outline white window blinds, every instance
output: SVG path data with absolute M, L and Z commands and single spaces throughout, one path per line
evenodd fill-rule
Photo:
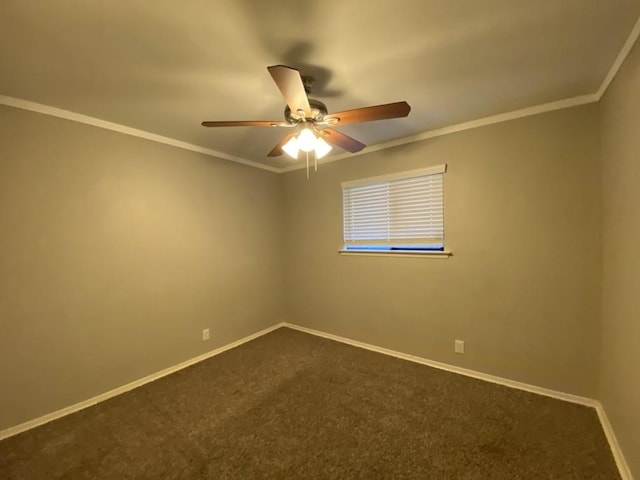
M 444 248 L 444 192 L 443 177 L 446 170 L 446 164 L 438 167 L 343 183 L 344 238 L 346 246 L 358 246 L 412 248 L 419 246 L 431 248 Z

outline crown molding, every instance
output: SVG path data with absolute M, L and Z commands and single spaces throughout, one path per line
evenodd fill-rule
M 8 96 L 0 95 L 0 105 L 7 106 L 30 111 L 68 120 L 116 132 L 191 151 L 261 169 L 279 173 L 279 169 L 274 167 L 231 155 L 211 149 L 153 133 L 112 122 L 66 110 L 18 98 Z
M 606 92 L 609 86 L 613 80 L 630 52 L 640 35 L 640 16 L 636 22 L 632 30 L 604 79 L 596 94 L 598 102 Z
M 414 135 L 391 140 L 370 146 L 357 153 L 343 153 L 318 161 L 319 165 L 325 164 L 352 157 L 445 135 L 566 108 L 597 102 L 603 97 L 640 35 L 640 17 L 639 17 L 604 79 L 596 92 L 512 111 L 431 130 Z M 274 167 L 193 144 L 97 118 L 14 97 L 0 95 L 0 104 L 69 120 L 133 136 L 222 159 L 276 173 L 284 173 L 305 168 L 304 164 L 280 168 Z
M 514 111 L 490 116 L 458 124 L 427 131 L 416 135 L 404 137 L 373 145 L 355 153 L 344 153 L 326 158 L 318 161 L 318 165 L 330 163 L 339 160 L 424 140 L 463 131 L 525 117 L 586 104 L 599 102 L 602 97 L 615 77 L 640 35 L 640 16 L 635 24 L 601 84 L 596 92 L 526 108 Z M 279 172 L 284 173 L 305 168 L 305 165 L 296 165 L 280 169 Z
M 277 173 L 284 173 L 305 168 L 305 165 L 294 165 L 289 167 L 279 168 L 266 165 L 253 161 L 214 150 L 127 126 L 74 112 L 14 97 L 0 95 L 0 105 L 8 106 L 56 117 L 129 135 L 222 159 Z M 395 139 L 370 146 L 356 153 L 343 153 L 318 161 L 318 165 L 325 164 L 352 157 L 445 135 L 548 112 L 595 102 L 600 100 L 596 93 L 571 98 L 530 107 L 514 111 L 490 116 L 462 123 L 431 130 L 415 135 Z
M 334 156 L 318 161 L 318 165 L 329 163 L 339 160 L 407 144 L 454 133 L 539 114 L 599 101 L 594 93 L 543 104 L 514 111 L 490 116 L 462 123 L 431 130 L 414 135 L 395 139 L 367 147 L 359 152 L 353 153 L 345 153 Z M 305 168 L 304 165 L 297 165 L 280 169 L 282 173 Z

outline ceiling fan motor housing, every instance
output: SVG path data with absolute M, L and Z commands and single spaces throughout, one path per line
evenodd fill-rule
M 313 99 L 309 98 L 308 100 L 310 105 L 311 113 L 310 117 L 305 118 L 304 114 L 301 114 L 297 112 L 292 112 L 289 106 L 287 105 L 284 112 L 284 116 L 286 121 L 291 124 L 296 124 L 308 120 L 312 120 L 317 122 L 321 122 L 327 114 L 327 109 L 326 105 L 318 100 Z

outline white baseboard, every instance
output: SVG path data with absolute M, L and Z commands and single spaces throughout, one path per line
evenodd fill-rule
M 447 371 L 521 390 L 591 407 L 596 407 L 598 403 L 596 400 L 553 390 L 484 373 L 408 354 L 358 341 L 285 322 L 283 326 L 293 329 L 340 342 L 398 358 L 421 364 Z
M 612 427 L 600 402 L 594 399 L 588 398 L 537 386 L 464 368 L 451 365 L 373 345 L 286 322 L 282 326 L 296 330 L 372 351 L 447 371 L 505 386 L 561 400 L 594 408 L 596 411 L 620 473 L 622 480 L 634 480 L 618 443 Z
M 603 406 L 597 400 L 557 391 L 439 362 L 377 346 L 286 322 L 282 322 L 196 357 L 86 400 L 70 406 L 0 431 L 0 440 L 7 438 L 81 410 L 171 374 L 248 342 L 280 328 L 285 327 L 387 355 L 451 372 L 517 389 L 595 408 L 619 470 L 622 480 L 634 480 Z
M 597 401 L 596 410 L 605 434 L 608 441 L 618 468 L 622 480 L 633 480 L 632 474 L 617 440 L 616 436 L 602 404 Z
M 283 323 L 279 323 L 223 346 L 160 371 L 144 377 L 122 386 L 86 400 L 42 416 L 0 431 L 0 440 L 10 437 L 44 424 L 94 405 L 173 373 L 188 367 L 264 335 L 283 326 Z

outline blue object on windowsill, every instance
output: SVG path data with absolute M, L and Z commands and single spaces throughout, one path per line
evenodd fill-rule
M 363 245 L 355 246 L 351 245 L 344 247 L 344 251 L 365 252 L 391 252 L 395 251 L 402 252 L 425 251 L 444 251 L 444 246 L 422 246 L 418 245 L 396 246 L 369 246 Z

